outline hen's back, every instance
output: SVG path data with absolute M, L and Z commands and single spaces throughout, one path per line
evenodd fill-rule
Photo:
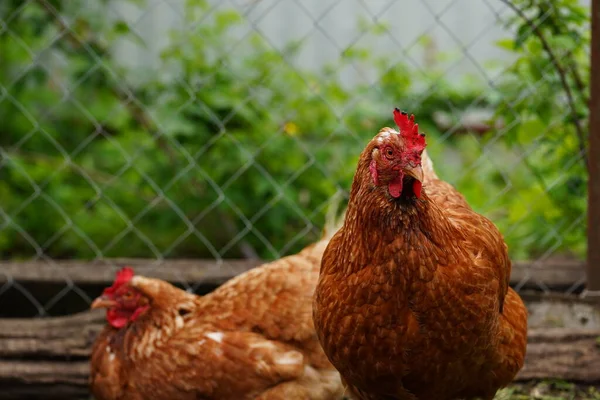
M 286 257 L 253 269 L 230 280 L 214 291 L 202 298 L 198 312 L 205 316 L 206 322 L 214 323 L 232 330 L 249 330 L 261 333 L 273 340 L 304 342 L 311 341 L 316 337 L 312 320 L 312 297 L 317 283 L 321 258 L 328 241 L 324 240 L 311 245 L 297 254 Z

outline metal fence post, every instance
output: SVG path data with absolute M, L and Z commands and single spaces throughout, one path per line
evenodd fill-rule
M 587 263 L 587 288 L 591 291 L 600 291 L 600 0 L 591 0 L 591 52 L 590 85 L 589 124 L 589 161 L 588 168 L 589 172 L 588 195 L 588 240 Z

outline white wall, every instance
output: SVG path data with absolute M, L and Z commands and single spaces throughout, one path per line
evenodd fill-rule
M 511 10 L 498 0 L 208 0 L 217 9 L 234 7 L 245 15 L 245 25 L 237 31 L 240 36 L 252 31 L 260 32 L 278 50 L 288 41 L 303 39 L 303 53 L 292 62 L 300 68 L 317 68 L 330 61 L 336 60 L 342 50 L 352 45 L 368 46 L 376 52 L 392 55 L 396 61 L 405 61 L 421 68 L 426 65 L 433 65 L 434 54 L 448 53 L 448 59 L 442 66 L 449 76 L 459 76 L 472 71 L 484 79 L 493 79 L 495 73 L 489 69 L 483 72 L 491 60 L 509 60 L 510 56 L 494 45 L 495 40 L 511 36 L 501 25 L 500 19 L 512 15 Z M 120 58 L 129 65 L 144 66 L 155 65 L 161 49 L 169 43 L 168 30 L 183 26 L 184 0 L 148 0 L 148 5 L 144 11 L 118 1 L 114 5 L 115 13 L 124 16 L 140 34 L 148 45 L 145 49 L 128 43 L 116 45 L 115 50 Z M 357 21 L 361 16 L 368 21 L 382 21 L 392 26 L 390 31 L 377 38 L 361 36 L 357 29 Z M 352 69 L 344 72 L 345 81 L 352 83 L 377 80 L 375 76 L 359 69 Z M 432 39 L 423 52 L 423 41 L 424 36 Z

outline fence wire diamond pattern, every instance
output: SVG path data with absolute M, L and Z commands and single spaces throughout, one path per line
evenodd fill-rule
M 577 178 L 583 164 L 580 150 L 558 157 L 548 147 L 574 112 L 565 107 L 544 126 L 522 111 L 558 87 L 553 63 L 532 63 L 533 80 L 515 80 L 521 57 L 534 57 L 529 46 L 520 55 L 503 51 L 497 43 L 514 36 L 515 8 L 503 1 L 468 2 L 463 0 L 398 2 L 266 0 L 101 2 L 33 0 L 0 4 L 0 40 L 6 60 L 0 68 L 0 106 L 3 123 L 0 145 L 0 253 L 4 259 L 39 261 L 65 284 L 41 300 L 35 291 L 5 272 L 0 297 L 16 291 L 30 302 L 39 316 L 53 314 L 55 305 L 70 294 L 90 303 L 90 297 L 71 277 L 61 260 L 67 258 L 97 260 L 110 276 L 119 264 L 114 257 L 143 257 L 159 269 L 166 258 L 211 258 L 225 268 L 230 258 L 275 258 L 292 253 L 319 237 L 327 210 L 338 193 L 347 196 L 357 154 L 380 126 L 390 125 L 390 108 L 398 105 L 420 116 L 422 128 L 430 135 L 430 151 L 442 177 L 458 186 L 475 208 L 497 222 L 506 237 L 515 258 L 533 260 L 515 286 L 550 291 L 550 286 L 535 275 L 548 259 L 580 252 L 586 205 L 561 206 L 565 184 L 573 191 L 583 190 Z M 530 29 L 554 19 L 559 10 L 548 8 Z M 569 293 L 579 292 L 585 283 L 582 270 L 581 278 L 564 289 Z M 565 65 L 572 54 L 557 50 L 556 55 Z M 547 157 L 557 157 L 548 176 L 542 176 L 548 169 Z M 180 276 L 178 281 L 191 291 L 198 288 Z

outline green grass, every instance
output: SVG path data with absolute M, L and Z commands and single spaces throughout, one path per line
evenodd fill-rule
M 558 381 L 548 381 L 520 384 L 514 384 L 509 387 L 499 391 L 494 400 L 588 400 L 600 400 L 600 386 L 593 386 L 579 385 L 569 382 L 557 380 Z

